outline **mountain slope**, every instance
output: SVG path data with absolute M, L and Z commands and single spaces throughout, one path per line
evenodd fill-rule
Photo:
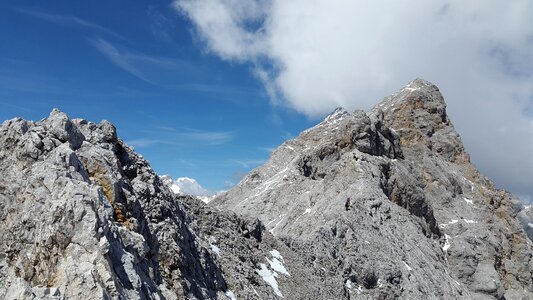
M 350 113 L 338 109 L 319 124 L 280 146 L 265 165 L 254 170 L 230 191 L 214 200 L 212 204 L 223 210 L 229 209 L 248 217 L 259 218 L 271 233 L 285 242 L 290 248 L 308 259 L 309 265 L 315 272 L 325 274 L 327 284 L 338 287 L 340 297 L 367 297 L 383 299 L 401 298 L 414 299 L 426 298 L 523 299 L 533 298 L 533 251 L 529 240 L 516 218 L 521 205 L 507 193 L 496 189 L 489 179 L 482 176 L 470 162 L 459 137 L 447 115 L 445 102 L 437 87 L 423 80 L 417 79 L 398 92 L 388 97 L 369 112 L 357 111 Z
M 319 280 L 300 257 L 266 231 L 260 222 L 244 220 L 233 213 L 216 211 L 195 198 L 175 195 L 154 172 L 143 158 L 117 138 L 114 126 L 106 121 L 96 124 L 79 119 L 70 120 L 63 112 L 54 110 L 47 119 L 36 122 L 15 119 L 4 122 L 0 128 L 0 299 L 166 299 L 275 299 L 282 295 L 290 299 L 309 298 L 319 294 L 326 298 L 330 291 L 318 284 Z

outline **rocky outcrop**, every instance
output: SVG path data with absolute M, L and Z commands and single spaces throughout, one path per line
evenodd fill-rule
M 426 81 L 417 79 L 396 93 L 388 97 L 369 112 L 357 111 L 350 113 L 338 109 L 322 122 L 275 150 L 266 164 L 252 171 L 235 187 L 211 203 L 222 210 L 229 209 L 248 217 L 260 219 L 271 233 L 307 260 L 314 272 L 325 275 L 324 286 L 337 286 L 334 298 L 417 299 L 433 298 L 450 299 L 533 299 L 533 252 L 531 244 L 517 218 L 520 203 L 507 193 L 496 189 L 490 180 L 482 176 L 469 161 L 469 157 L 446 112 L 446 105 L 437 87 Z
M 219 212 L 191 197 L 177 196 L 168 189 L 143 158 L 118 139 L 113 125 L 105 121 L 97 124 L 78 119 L 71 120 L 62 112 L 54 110 L 48 118 L 37 122 L 15 119 L 4 122 L 0 128 L 0 299 L 223 299 L 246 298 L 276 299 L 280 295 L 295 299 L 299 297 L 309 298 L 328 291 L 316 284 L 318 280 L 300 257 L 271 235 L 260 222 L 244 220 L 229 212 Z

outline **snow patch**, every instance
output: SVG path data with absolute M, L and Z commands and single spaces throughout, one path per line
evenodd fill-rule
M 290 146 L 285 144 L 284 146 L 283 144 L 284 147 L 290 150 L 295 151 L 295 149 L 294 148 Z
M 279 258 L 277 259 L 283 260 L 283 258 L 280 253 L 280 252 L 275 249 L 271 250 L 269 253 L 275 258 Z
M 533 223 L 528 223 L 528 226 L 531 228 L 533 228 Z
M 283 221 L 284 217 L 283 217 L 284 215 L 283 214 L 278 217 L 281 218 L 274 226 L 273 228 L 269 230 L 269 231 L 272 235 L 274 231 L 281 222 Z
M 412 271 L 412 268 L 404 261 L 403 260 L 404 265 L 408 271 Z
M 444 228 L 449 225 L 455 224 L 459 221 L 455 219 L 452 219 L 450 222 L 442 224 L 439 224 L 439 227 Z
M 227 290 L 225 294 L 230 300 L 237 300 L 236 296 L 235 295 L 231 290 Z
M 473 200 L 471 200 L 465 197 L 462 198 L 469 204 L 473 204 Z
M 269 263 L 271 268 L 275 271 L 279 273 L 283 274 L 287 276 L 291 276 L 290 275 L 286 268 L 284 267 L 283 262 L 284 260 L 280 253 L 275 249 L 274 249 L 269 253 L 272 255 L 273 259 L 271 260 L 267 258 L 267 260 Z
M 353 287 L 353 285 L 350 279 L 347 279 L 345 283 L 345 285 L 348 289 L 352 289 Z
M 449 235 L 445 234 L 445 244 L 442 248 L 444 252 L 448 252 L 447 251 L 450 247 L 451 245 L 449 241 L 450 237 Z
M 411 91 L 421 90 L 420 89 L 419 87 L 413 88 L 409 87 L 405 87 L 404 90 Z
M 464 219 L 464 222 L 468 224 L 472 224 L 479 223 L 477 221 L 473 220 Z
M 265 181 L 263 184 L 259 185 L 259 187 L 263 187 L 260 191 L 255 194 L 254 197 L 258 197 L 280 183 L 282 179 L 286 177 L 285 172 L 289 171 L 289 167 L 285 168 L 275 175 L 269 180 Z
M 220 255 L 220 250 L 216 245 L 212 244 L 210 246 L 212 251 L 218 255 Z
M 255 271 L 262 277 L 262 278 L 265 282 L 271 286 L 277 296 L 284 297 L 279 289 L 278 284 L 276 278 L 274 278 L 278 275 L 276 273 L 269 270 L 265 264 L 260 264 L 260 269 Z
M 357 294 L 362 294 L 363 293 L 363 289 L 361 285 L 360 284 L 357 288 Z
M 311 208 L 307 208 L 302 215 L 304 215 L 308 213 L 311 213 Z

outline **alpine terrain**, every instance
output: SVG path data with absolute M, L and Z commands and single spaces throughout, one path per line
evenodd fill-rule
M 60 110 L 53 110 L 48 118 L 35 122 L 17 118 L 6 121 L 0 126 L 0 299 L 404 299 L 533 299 L 533 211 L 504 191 L 499 190 L 473 166 L 446 112 L 446 105 L 437 87 L 418 78 L 368 112 L 358 110 L 352 113 L 337 109 L 323 121 L 275 150 L 266 164 L 252 171 L 235 187 L 206 204 L 198 198 L 174 193 L 171 179 L 157 175 L 144 158 L 118 138 L 115 127 L 105 120 L 97 124 L 81 119 L 71 119 Z

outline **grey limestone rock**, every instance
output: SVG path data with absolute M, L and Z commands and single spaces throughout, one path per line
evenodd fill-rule
M 273 152 L 268 162 L 250 173 L 235 187 L 210 203 L 222 210 L 228 209 L 251 218 L 259 218 L 273 235 L 283 241 L 289 248 L 307 259 L 316 274 L 324 274 L 323 286 L 336 290 L 334 299 L 461 299 L 533 299 L 533 253 L 531 243 L 517 219 L 517 201 L 508 193 L 496 189 L 490 180 L 481 175 L 471 163 L 459 137 L 446 113 L 446 104 L 437 87 L 426 81 L 417 79 L 387 98 L 367 113 L 359 110 L 351 113 L 338 109 L 316 126 L 303 132 L 296 138 L 286 142 Z M 529 220 L 524 212 L 522 220 Z
M 241 299 L 276 299 L 279 294 L 289 298 L 310 298 L 322 292 L 317 280 L 303 260 L 269 233 L 260 222 L 243 220 L 233 213 L 221 212 L 208 207 L 196 198 L 175 196 L 154 172 L 143 158 L 117 138 L 115 126 L 106 121 L 97 124 L 80 119 L 71 120 L 62 112 L 54 110 L 49 117 L 37 122 L 15 119 L 4 122 L 0 128 L 0 299 L 230 299 L 235 296 Z

